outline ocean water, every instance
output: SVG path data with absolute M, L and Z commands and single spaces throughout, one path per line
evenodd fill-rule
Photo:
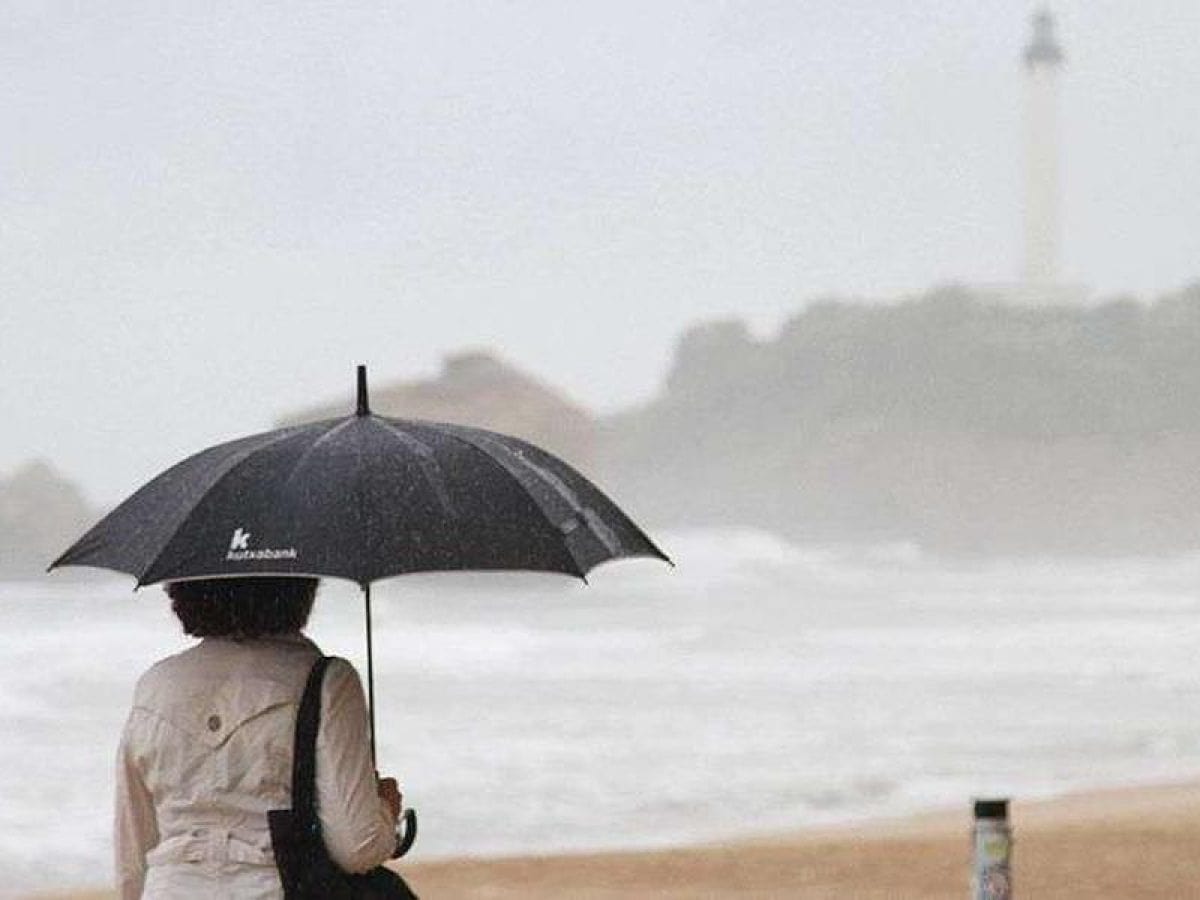
M 1200 557 L 1092 562 L 944 562 L 903 547 L 845 549 L 796 547 L 757 531 L 700 531 L 658 535 L 678 568 L 641 560 L 601 567 L 587 585 L 544 575 L 410 576 L 376 586 L 375 615 L 380 768 L 401 778 L 407 801 L 421 812 L 421 836 L 411 858 L 668 845 L 965 804 L 974 795 L 1042 796 L 1078 788 L 1200 777 Z M 135 679 L 155 659 L 187 647 L 159 588 L 133 593 L 128 580 L 104 576 L 84 584 L 52 576 L 33 583 L 0 583 L 0 870 L 13 897 L 32 890 L 101 884 L 109 879 L 111 764 Z M 353 587 L 329 582 L 322 590 L 309 632 L 328 652 L 349 657 L 365 671 L 361 599 Z

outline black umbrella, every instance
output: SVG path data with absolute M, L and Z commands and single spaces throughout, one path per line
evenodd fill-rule
M 365 367 L 358 366 L 357 413 L 347 417 L 279 429 L 211 447 L 170 468 L 139 489 L 49 566 L 99 566 L 135 576 L 138 587 L 164 581 L 211 577 L 267 575 L 324 576 L 353 580 L 365 595 L 372 750 L 375 730 L 370 586 L 373 581 L 404 573 L 465 570 L 522 570 L 564 573 L 582 578 L 599 563 L 626 557 L 668 558 L 611 500 L 567 463 L 523 440 L 478 428 L 377 416 L 369 410 Z

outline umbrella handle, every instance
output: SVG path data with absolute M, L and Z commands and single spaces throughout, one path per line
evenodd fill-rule
M 397 846 L 391 858 L 398 859 L 404 856 L 411 848 L 415 842 L 418 832 L 417 817 L 416 810 L 412 808 L 406 808 L 401 819 L 403 825 L 397 829 Z

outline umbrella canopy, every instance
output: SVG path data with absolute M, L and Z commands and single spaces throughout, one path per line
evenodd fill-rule
M 365 367 L 359 367 L 357 411 L 346 417 L 271 431 L 211 447 L 164 471 L 116 508 L 50 565 L 95 566 L 128 573 L 141 585 L 192 578 L 273 574 L 339 577 L 367 586 L 374 580 L 405 573 L 464 570 L 519 570 L 557 572 L 581 577 L 601 562 L 628 557 L 668 558 L 609 498 L 564 461 L 523 440 L 478 428 L 377 416 L 369 411 Z

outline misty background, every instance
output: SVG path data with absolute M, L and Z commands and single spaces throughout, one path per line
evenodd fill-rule
M 288 411 L 348 396 L 353 363 L 370 363 L 375 380 L 436 378 L 442 356 L 470 347 L 490 348 L 592 412 L 615 414 L 659 396 L 681 335 L 695 322 L 735 317 L 767 340 L 814 298 L 838 294 L 873 302 L 899 299 L 947 282 L 1009 282 L 1017 270 L 1020 214 L 1021 67 L 1030 6 L 1008 3 L 762 3 L 259 4 L 9 3 L 0 31 L 0 114 L 9 125 L 0 153 L 0 417 L 0 475 L 40 457 L 81 486 L 89 503 L 107 507 L 168 464 L 204 445 L 270 426 Z M 1062 2 L 1053 5 L 1069 61 L 1062 80 L 1064 273 L 1102 296 L 1154 297 L 1180 289 L 1200 274 L 1200 120 L 1193 114 L 1200 78 L 1193 38 L 1200 30 L 1200 7 L 1180 3 Z
M 422 814 L 421 857 L 672 845 L 961 805 L 971 796 L 1035 797 L 1087 788 L 1195 778 L 1200 768 L 1196 650 L 1200 628 L 1200 116 L 1200 7 L 1191 0 L 1062 0 L 1052 5 L 1067 61 L 1061 73 L 1061 276 L 1083 304 L 1013 303 L 1022 236 L 1023 62 L 1033 4 L 1004 2 L 605 2 L 82 3 L 11 0 L 0 24 L 0 522 L 0 863 L 8 892 L 100 883 L 108 876 L 112 753 L 137 672 L 186 644 L 159 590 L 130 594 L 128 578 L 41 571 L 98 516 L 162 469 L 205 446 L 291 421 L 350 413 L 354 364 L 369 364 L 376 412 L 469 422 L 523 435 L 577 463 L 647 528 L 679 567 L 632 563 L 598 569 L 589 585 L 519 576 L 411 576 L 378 586 L 380 759 Z M 360 599 L 349 585 L 324 583 L 311 631 L 324 649 L 364 666 Z

